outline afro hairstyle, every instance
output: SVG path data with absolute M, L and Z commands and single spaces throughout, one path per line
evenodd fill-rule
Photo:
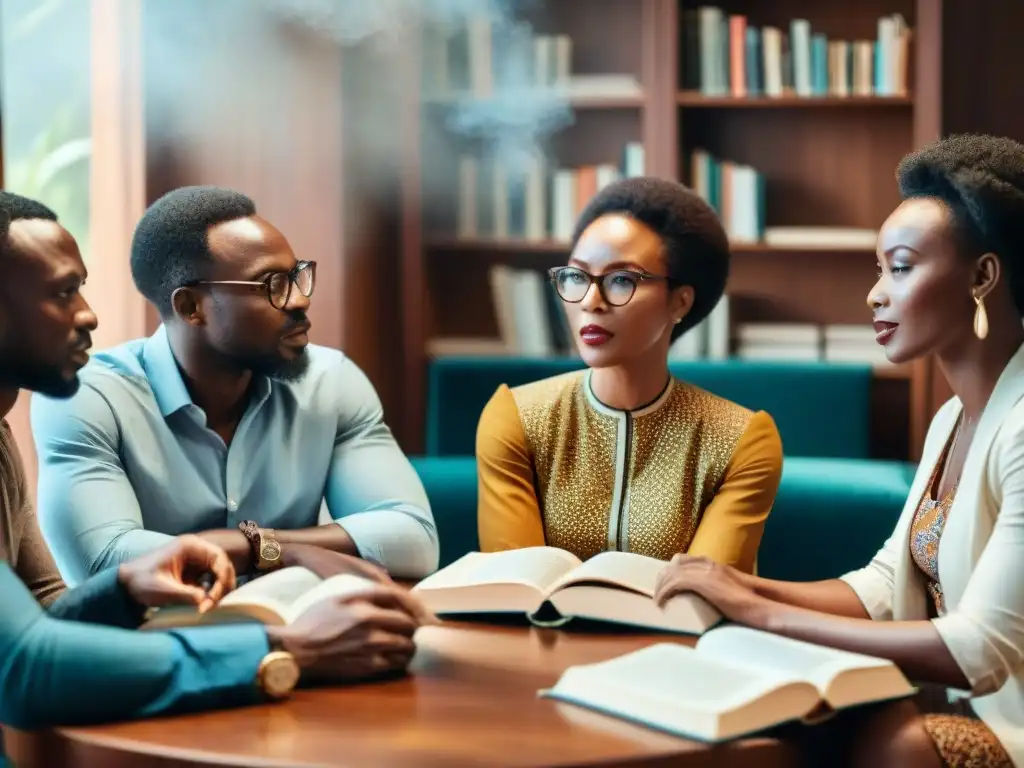
M 905 199 L 925 197 L 939 199 L 949 207 L 961 247 L 973 257 L 990 251 L 1000 258 L 1017 308 L 1024 314 L 1024 180 L 1024 145 L 1009 138 L 974 134 L 960 134 L 946 137 L 905 156 L 897 167 L 896 176 L 901 196 Z
M 718 216 L 712 207 L 696 193 L 678 182 L 651 177 L 632 177 L 615 182 L 605 187 L 590 200 L 578 219 L 572 240 L 573 248 L 585 230 L 597 219 L 608 214 L 623 214 L 640 222 L 659 235 L 663 243 L 668 277 L 672 286 L 688 285 L 694 289 L 694 302 L 690 311 L 672 330 L 671 337 L 673 341 L 705 319 L 720 300 L 725 290 L 730 269 L 730 254 L 728 238 Z

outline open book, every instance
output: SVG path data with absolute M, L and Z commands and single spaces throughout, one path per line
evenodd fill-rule
M 659 630 L 698 635 L 721 620 L 719 612 L 696 594 L 683 594 L 670 599 L 662 609 L 652 600 L 658 575 L 666 565 L 664 561 L 632 553 L 603 552 L 584 562 L 565 550 L 548 547 L 534 547 L 491 553 L 471 552 L 420 582 L 412 591 L 437 615 L 464 614 L 522 613 L 539 625 L 561 625 L 574 618 L 610 622 Z
M 234 590 L 224 597 L 215 608 L 201 615 L 193 606 L 170 606 L 159 609 L 142 625 L 141 629 L 154 629 L 224 623 L 257 621 L 270 625 L 289 624 L 320 600 L 365 590 L 370 582 L 362 577 L 346 574 L 337 575 L 325 580 L 303 567 L 295 566 L 277 570 L 253 580 Z
M 916 690 L 893 663 L 883 659 L 830 649 L 739 626 L 722 626 L 703 635 L 692 648 L 680 644 L 660 643 L 607 661 L 568 668 L 552 688 L 540 692 L 541 696 L 564 701 L 684 737 L 714 743 L 757 733 L 789 721 L 817 722 L 842 708 L 912 696 Z

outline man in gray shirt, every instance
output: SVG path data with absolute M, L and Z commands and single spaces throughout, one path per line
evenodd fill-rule
M 258 214 L 252 201 L 238 192 L 214 187 L 185 187 L 168 193 L 149 208 L 135 230 L 130 265 L 137 288 L 159 310 L 163 323 L 153 335 L 96 354 L 80 375 L 82 386 L 73 398 L 62 400 L 36 395 L 32 402 L 32 425 L 39 458 L 38 504 L 41 527 L 65 580 L 71 585 L 108 566 L 153 549 L 177 534 L 194 533 L 226 549 L 241 574 L 259 573 L 286 564 L 318 565 L 309 561 L 341 552 L 383 565 L 393 576 L 416 579 L 436 570 L 439 551 L 435 524 L 422 484 L 385 423 L 379 398 L 364 373 L 340 351 L 309 344 L 308 308 L 315 283 L 316 262 L 297 259 L 285 237 Z M 333 521 L 318 525 L 323 501 Z

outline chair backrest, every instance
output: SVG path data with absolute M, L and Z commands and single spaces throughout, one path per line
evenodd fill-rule
M 769 578 L 798 581 L 810 581 L 833 578 L 868 563 L 894 529 L 914 476 L 914 465 L 890 461 L 804 458 L 786 458 L 779 492 L 768 520 L 758 556 L 758 573 Z M 477 512 L 477 477 L 474 457 L 417 457 L 412 460 L 430 499 L 439 535 L 441 568 L 479 547 Z
M 673 361 L 669 368 L 676 377 L 746 407 L 768 412 L 778 425 L 786 456 L 867 458 L 869 453 L 872 371 L 869 365 L 822 362 L 771 362 L 730 359 L 721 361 Z M 499 385 L 517 386 L 583 367 L 580 358 L 446 357 L 431 362 L 426 420 L 426 454 L 434 456 L 474 456 L 476 426 L 482 409 Z

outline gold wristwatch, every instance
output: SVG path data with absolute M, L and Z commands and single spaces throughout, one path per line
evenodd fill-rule
M 300 676 L 300 669 L 293 655 L 285 651 L 273 650 L 263 657 L 257 671 L 257 684 L 264 695 L 273 700 L 279 700 L 288 696 L 294 689 L 298 683 Z
M 268 572 L 281 566 L 282 547 L 275 537 L 273 529 L 261 528 L 253 521 L 243 521 L 238 525 L 240 529 L 250 542 L 253 552 L 254 567 L 257 572 Z

